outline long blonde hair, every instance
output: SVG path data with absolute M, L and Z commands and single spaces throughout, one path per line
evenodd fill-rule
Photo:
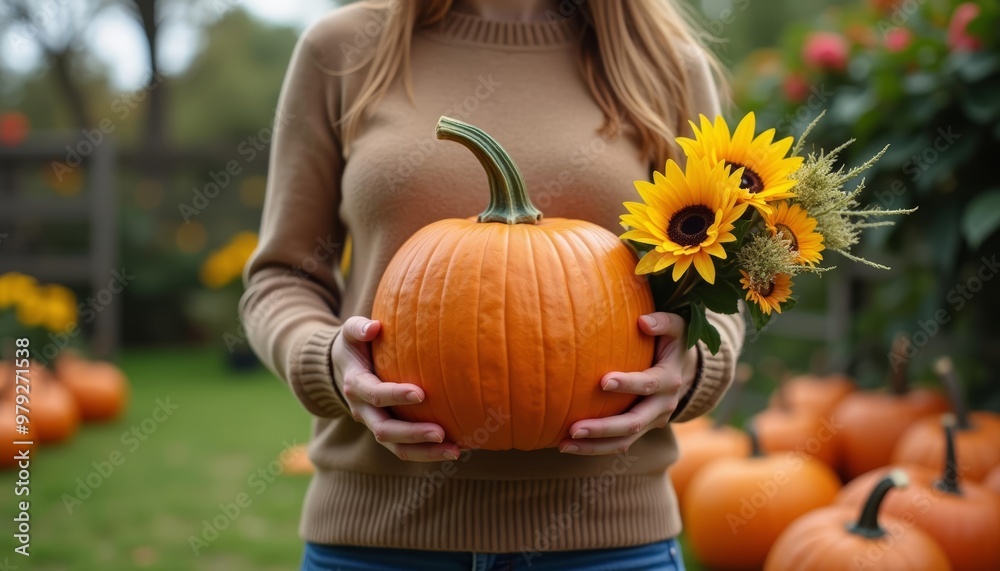
M 580 56 L 580 69 L 595 99 L 606 117 L 600 133 L 611 138 L 625 125 L 633 127 L 640 141 L 642 153 L 658 164 L 675 155 L 674 140 L 692 117 L 693 105 L 690 97 L 688 68 L 696 57 L 705 58 L 717 84 L 724 84 L 723 67 L 705 44 L 709 37 L 694 24 L 694 18 L 674 0 L 575 0 L 586 21 Z M 356 99 L 343 118 L 341 134 L 346 153 L 367 111 L 377 104 L 401 71 L 407 93 L 413 100 L 410 60 L 410 48 L 414 30 L 440 22 L 451 8 L 454 0 L 370 0 L 365 4 L 385 11 L 387 16 L 382 34 L 370 58 L 352 70 L 369 64 L 369 70 Z

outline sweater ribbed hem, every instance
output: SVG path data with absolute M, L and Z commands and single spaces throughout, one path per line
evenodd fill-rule
M 314 543 L 482 553 L 521 553 L 623 547 L 660 541 L 677 536 L 682 528 L 675 495 L 667 473 L 651 475 L 616 475 L 609 469 L 604 476 L 577 479 L 508 481 L 455 479 L 444 463 L 440 470 L 424 476 L 388 476 L 339 471 L 317 473 L 310 486 L 299 531 L 305 540 Z M 451 466 L 457 471 L 460 460 Z
M 340 331 L 340 327 L 324 327 L 314 332 L 293 350 L 293 370 L 289 376 L 289 383 L 297 398 L 311 414 L 325 418 L 334 418 L 350 411 L 334 384 L 331 362 L 331 350 L 334 339 Z

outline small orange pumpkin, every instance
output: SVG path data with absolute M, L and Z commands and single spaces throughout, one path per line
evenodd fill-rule
M 896 446 L 906 429 L 920 419 L 936 413 L 944 413 L 949 409 L 947 400 L 941 393 L 927 389 L 910 387 L 907 369 L 909 344 L 907 337 L 899 336 L 892 346 L 894 371 L 889 377 L 889 392 L 864 391 L 852 394 L 843 399 L 834 410 L 833 417 L 839 427 L 838 441 L 842 452 L 841 467 L 842 475 L 848 480 L 866 472 L 890 464 Z
M 65 386 L 73 396 L 79 406 L 83 420 L 90 422 L 100 422 L 116 419 L 126 407 L 129 393 L 129 387 L 126 377 L 120 369 L 111 363 L 99 361 L 89 362 L 73 354 L 67 353 L 56 362 L 56 372 L 59 382 Z
M 951 569 L 947 556 L 933 538 L 901 519 L 878 515 L 885 494 L 894 488 L 905 488 L 909 479 L 904 471 L 895 470 L 878 482 L 870 492 L 858 518 L 854 508 L 842 506 L 833 506 L 811 512 L 793 522 L 780 536 L 769 553 L 763 571 L 840 571 L 846 569 L 869 569 L 873 571 L 947 571 Z
M 752 372 L 748 365 L 740 364 L 737 368 L 734 383 L 716 412 L 714 421 L 709 421 L 705 415 L 694 420 L 703 422 L 703 428 L 680 430 L 678 428 L 692 423 L 672 424 L 678 447 L 678 460 L 667 469 L 678 499 L 681 503 L 691 478 L 708 464 L 722 458 L 746 458 L 751 452 L 751 442 L 746 433 L 726 424 L 730 419 L 744 387 Z
M 588 222 L 555 218 L 544 220 L 531 203 L 517 167 L 499 144 L 480 129 L 443 116 L 437 126 L 437 138 L 456 141 L 472 150 L 487 172 L 491 204 L 477 219 L 447 219 L 426 226 L 405 242 L 389 263 L 375 295 L 372 318 L 382 321 L 382 331 L 372 344 L 375 372 L 383 381 L 415 383 L 423 388 L 427 397 L 422 403 L 394 408 L 394 413 L 403 420 L 435 422 L 444 428 L 447 439 L 467 448 L 494 450 L 529 450 L 556 446 L 576 421 L 622 413 L 634 403 L 634 396 L 604 392 L 598 382 L 607 371 L 644 371 L 652 362 L 654 339 L 640 332 L 637 319 L 655 308 L 646 278 L 633 274 L 637 260 L 633 251 L 608 230 Z
M 755 415 L 753 421 L 759 437 L 762 450 L 769 454 L 783 452 L 803 453 L 813 457 L 831 468 L 836 468 L 839 460 L 839 453 L 836 427 L 827 419 L 813 412 L 802 409 L 783 408 L 780 406 L 768 408 Z
M 950 394 L 956 418 L 955 444 L 958 457 L 962 459 L 961 471 L 963 478 L 980 482 L 992 468 L 1000 466 L 1000 414 L 985 411 L 969 412 L 961 386 L 956 376 L 951 359 L 946 357 L 936 362 L 936 370 Z M 932 416 L 917 422 L 904 433 L 893 454 L 893 462 L 897 464 L 920 464 L 938 472 L 944 467 L 946 442 L 941 429 L 941 416 Z
M 827 418 L 833 411 L 841 400 L 856 390 L 856 385 L 851 379 L 843 375 L 816 376 L 811 375 L 802 375 L 785 381 L 771 397 L 768 406 L 779 408 L 785 406 L 795 409 L 802 409 L 813 412 Z
M 934 471 L 920 466 L 896 466 L 867 473 L 849 483 L 838 496 L 837 503 L 857 507 L 863 503 L 866 491 L 892 469 L 904 469 L 913 485 L 889 498 L 882 509 L 884 513 L 909 520 L 935 539 L 948 556 L 953 568 L 965 571 L 996 571 L 1000 566 L 1000 498 L 980 485 L 967 481 L 960 481 L 958 468 L 962 459 L 956 456 L 954 417 L 946 416 L 944 429 L 946 445 L 943 475 L 939 477 Z
M 701 563 L 714 569 L 735 570 L 756 570 L 762 566 L 769 550 L 782 531 L 793 521 L 809 511 L 829 505 L 833 500 L 840 486 L 837 476 L 824 464 L 808 456 L 791 452 L 762 456 L 751 426 L 748 430 L 752 445 L 752 457 L 736 459 L 721 459 L 708 465 L 692 478 L 682 504 L 684 525 L 692 549 Z
M 79 409 L 71 393 L 59 383 L 53 381 L 49 373 L 39 366 L 35 366 L 32 372 L 34 376 L 31 382 L 30 405 L 30 433 L 42 444 L 63 442 L 75 435 L 79 428 L 80 420 Z

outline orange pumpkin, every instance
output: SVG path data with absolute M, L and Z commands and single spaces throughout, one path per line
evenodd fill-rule
M 761 447 L 766 453 L 793 452 L 809 455 L 832 468 L 836 468 L 839 460 L 839 451 L 837 445 L 837 428 L 827 419 L 813 412 L 802 409 L 783 408 L 779 406 L 766 409 L 755 415 L 753 422 L 759 438 Z
M 678 500 L 682 501 L 691 478 L 700 470 L 710 463 L 722 458 L 746 458 L 751 452 L 751 442 L 745 432 L 727 425 L 746 383 L 752 375 L 752 370 L 749 365 L 741 364 L 737 366 L 735 378 L 732 387 L 717 410 L 715 420 L 711 422 L 706 416 L 698 417 L 690 422 L 671 425 L 678 445 L 678 459 L 668 470 Z M 680 429 L 695 422 L 700 426 L 695 428 Z
M 908 341 L 902 337 L 893 344 L 893 352 L 900 358 L 891 360 L 896 368 L 890 378 L 889 392 L 858 392 L 847 396 L 836 408 L 832 415 L 839 427 L 838 440 L 842 454 L 841 471 L 847 480 L 889 464 L 896 446 L 907 428 L 920 419 L 938 413 L 946 412 L 949 408 L 947 400 L 940 392 L 922 388 L 911 388 L 908 383 L 907 359 Z
M 856 390 L 856 384 L 849 378 L 842 375 L 832 375 L 823 377 L 810 375 L 802 375 L 783 382 L 779 388 L 770 398 L 769 407 L 780 407 L 785 406 L 795 409 L 803 409 L 825 417 L 831 414 L 841 400 Z
M 759 447 L 754 444 L 752 457 L 737 459 L 721 459 L 708 465 L 692 478 L 682 505 L 685 530 L 691 546 L 699 561 L 708 567 L 727 570 L 759 569 L 763 564 L 769 550 L 782 531 L 793 521 L 807 512 L 831 504 L 840 486 L 837 476 L 824 464 L 805 455 L 790 452 L 766 456 L 761 455 Z M 757 440 L 750 430 L 751 443 Z
M 947 556 L 933 538 L 903 520 L 891 517 L 879 516 L 880 507 L 887 492 L 894 488 L 905 488 L 909 479 L 904 472 L 896 470 L 879 481 L 869 493 L 859 517 L 852 507 L 834 506 L 810 512 L 793 523 L 782 533 L 770 551 L 764 566 L 764 571 L 840 571 L 844 569 L 869 569 L 874 571 L 947 571 L 951 569 Z
M 983 480 L 989 471 L 1000 465 L 1000 414 L 989 412 L 969 412 L 950 358 L 942 358 L 936 365 L 939 374 L 951 397 L 956 418 L 955 444 L 958 457 L 962 459 L 961 471 L 963 478 L 975 481 Z M 893 462 L 899 464 L 920 464 L 938 472 L 944 467 L 946 442 L 941 429 L 941 417 L 933 415 L 912 425 L 901 438 L 893 455 Z
M 713 421 L 707 416 L 700 416 L 685 422 L 679 423 L 672 423 L 671 427 L 675 437 L 679 439 L 683 436 L 686 436 L 693 433 L 712 428 L 714 425 Z
M 283 452 L 280 458 L 284 465 L 284 473 L 290 475 L 301 475 L 314 473 L 315 469 L 308 455 L 308 450 L 306 445 L 296 445 Z
M 33 371 L 34 377 L 31 382 L 30 405 L 30 433 L 42 444 L 63 442 L 76 434 L 80 423 L 80 414 L 79 409 L 71 393 L 59 383 L 52 381 L 48 371 L 36 367 Z
M 83 420 L 90 422 L 111 420 L 119 416 L 125 408 L 128 399 L 129 389 L 127 380 L 121 370 L 111 363 L 103 362 L 89 362 L 71 354 L 67 354 L 56 362 L 56 372 L 59 380 L 70 392 L 78 404 Z
M 913 485 L 889 498 L 882 509 L 884 513 L 909 520 L 936 540 L 948 556 L 953 568 L 965 571 L 995 571 L 1000 568 L 1000 507 L 1000 498 L 980 485 L 967 481 L 960 481 L 958 470 L 964 460 L 956 456 L 954 427 L 949 425 L 945 427 L 946 450 L 943 475 L 919 466 L 901 466 L 879 469 L 861 476 L 847 485 L 838 496 L 837 503 L 857 507 L 863 503 L 866 491 L 892 469 L 904 469 Z
M 575 421 L 622 413 L 634 403 L 634 396 L 604 392 L 598 382 L 609 371 L 641 371 L 651 366 L 655 340 L 638 330 L 638 317 L 654 310 L 652 296 L 645 278 L 633 274 L 637 260 L 633 251 L 608 230 L 587 222 L 555 218 L 543 220 L 529 200 L 519 170 L 497 142 L 477 128 L 443 116 L 437 126 L 438 138 L 456 141 L 471 149 L 486 170 L 491 194 L 490 206 L 476 219 L 447 219 L 432 224 L 416 232 L 391 259 L 375 295 L 372 318 L 382 321 L 382 331 L 372 344 L 375 373 L 384 381 L 417 383 L 427 393 L 423 403 L 395 408 L 394 413 L 403 420 L 436 422 L 444 428 L 447 438 L 466 448 L 496 450 L 555 447 Z

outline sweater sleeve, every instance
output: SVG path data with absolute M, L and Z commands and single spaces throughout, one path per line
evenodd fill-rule
M 334 383 L 331 362 L 331 346 L 343 323 L 338 317 L 341 296 L 340 277 L 335 273 L 341 256 L 345 230 L 339 219 L 340 182 L 344 161 L 336 127 L 340 106 L 340 82 L 318 49 L 326 32 L 318 25 L 306 31 L 296 46 L 284 80 L 274 121 L 267 187 L 258 246 L 244 270 L 245 291 L 240 302 L 240 313 L 250 345 L 266 366 L 289 385 L 296 397 L 310 413 L 323 418 L 345 414 L 348 410 Z
M 706 414 L 716 406 L 732 383 L 738 358 L 742 348 L 745 331 L 745 324 L 742 314 L 726 315 L 708 312 L 707 319 L 720 332 L 721 344 L 718 354 L 712 355 L 703 342 L 698 343 L 699 371 L 692 386 L 682 399 L 671 418 L 672 422 L 684 422 Z M 700 48 L 695 50 L 688 69 L 688 79 L 691 90 L 692 119 L 696 119 L 698 114 L 703 114 L 712 119 L 721 113 L 720 97 L 705 52 Z M 684 127 L 684 136 L 693 136 L 688 125 Z

